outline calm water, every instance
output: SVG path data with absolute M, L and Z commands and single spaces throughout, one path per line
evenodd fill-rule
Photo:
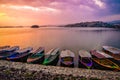
M 93 49 L 98 49 L 100 50 L 103 45 L 108 45 L 113 46 L 119 48 L 120 48 L 120 30 L 111 29 L 103 28 L 66 28 L 50 27 L 47 27 L 43 28 L 35 28 L 37 29 L 31 28 L 0 28 L 0 46 L 5 45 L 12 45 L 10 46 L 18 45 L 22 48 L 30 46 L 34 48 L 35 49 L 39 47 L 40 46 L 45 47 L 46 52 L 52 48 L 60 47 L 58 48 L 62 49 L 69 49 L 76 53 L 76 57 L 77 55 L 79 50 L 82 49 L 90 50 Z M 77 57 L 75 58 L 77 59 Z M 76 61 L 77 64 L 77 60 Z

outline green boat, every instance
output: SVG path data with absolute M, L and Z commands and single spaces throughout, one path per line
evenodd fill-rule
M 43 64 L 44 65 L 54 65 L 54 67 L 57 63 L 59 59 L 59 53 L 60 55 L 59 50 L 59 48 L 54 48 L 56 49 L 51 49 L 47 54 L 47 56 L 44 61 Z

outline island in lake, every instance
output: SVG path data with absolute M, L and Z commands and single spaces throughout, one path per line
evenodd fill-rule
M 37 25 L 32 25 L 31 28 L 39 28 L 39 26 Z

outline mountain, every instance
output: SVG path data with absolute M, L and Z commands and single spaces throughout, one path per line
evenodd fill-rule
M 115 25 L 104 22 L 100 21 L 95 21 L 91 22 L 83 22 L 72 24 L 68 24 L 64 26 L 66 27 L 104 27 L 111 28 L 115 28 Z
M 114 20 L 116 21 L 111 21 L 107 23 L 116 24 L 114 25 L 119 24 L 120 26 L 120 20 Z

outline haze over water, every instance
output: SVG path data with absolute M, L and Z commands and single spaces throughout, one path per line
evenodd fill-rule
M 18 45 L 22 47 L 25 47 L 30 46 L 36 48 L 40 46 L 45 47 L 47 51 L 48 50 L 52 48 L 59 47 L 61 49 L 70 49 L 74 51 L 81 49 L 91 50 L 92 49 L 102 49 L 100 48 L 104 45 L 108 45 L 113 46 L 120 48 L 120 32 L 119 30 L 103 28 L 62 28 L 54 27 L 50 28 L 48 27 L 46 28 L 39 28 L 35 29 L 31 28 L 1 28 L 0 31 L 0 45 L 12 45 L 10 46 Z

